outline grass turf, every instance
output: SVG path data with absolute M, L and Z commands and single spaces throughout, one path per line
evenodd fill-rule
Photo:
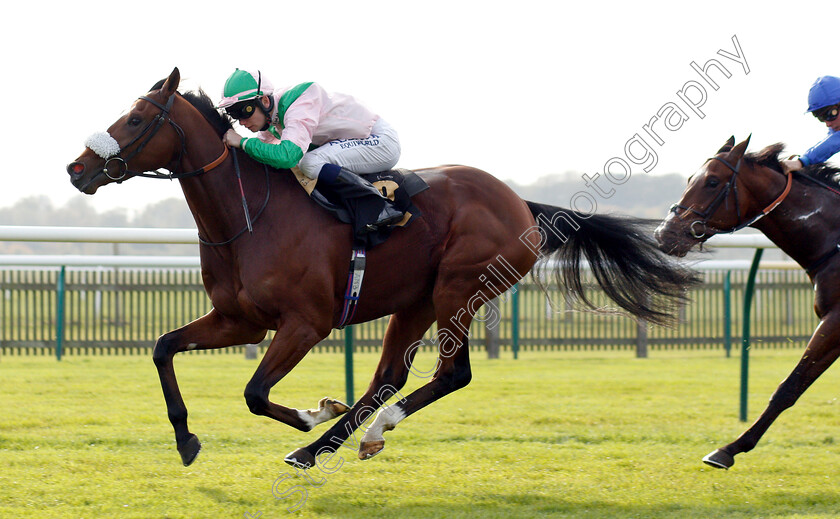
M 735 438 L 747 425 L 738 421 L 739 358 L 726 359 L 721 352 L 653 352 L 650 359 L 635 359 L 631 353 L 523 353 L 517 362 L 508 358 L 492 361 L 473 353 L 473 380 L 470 386 L 420 411 L 386 434 L 386 449 L 374 459 L 360 462 L 351 448 L 340 448 L 331 474 L 315 468 L 303 477 L 282 461 L 285 454 L 313 440 L 327 428 L 325 424 L 306 434 L 249 412 L 241 393 L 257 364 L 238 355 L 189 355 L 176 357 L 175 365 L 193 431 L 205 446 L 194 465 L 181 466 L 153 362 L 142 356 L 98 357 L 2 357 L 0 372 L 0 517 L 154 517 L 471 518 L 479 517 L 658 518 L 809 518 L 836 517 L 840 502 L 837 489 L 840 460 L 840 410 L 836 396 L 837 376 L 829 370 L 792 409 L 785 412 L 754 451 L 739 455 L 731 471 L 715 470 L 699 462 L 703 455 Z M 299 408 L 313 407 L 322 395 L 344 399 L 343 355 L 323 353 L 309 356 L 271 392 L 272 401 Z M 754 420 L 781 379 L 794 367 L 799 351 L 752 351 L 749 415 Z M 376 354 L 356 354 L 356 397 L 364 390 L 378 358 Z M 419 355 L 421 370 L 433 364 L 431 354 Z M 404 395 L 425 381 L 411 376 Z

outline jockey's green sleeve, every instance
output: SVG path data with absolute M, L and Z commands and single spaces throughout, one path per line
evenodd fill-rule
M 296 166 L 304 155 L 303 150 L 292 141 L 286 140 L 272 144 L 266 143 L 256 138 L 248 138 L 242 140 L 242 147 L 248 155 L 260 162 L 271 166 L 277 169 L 288 169 Z

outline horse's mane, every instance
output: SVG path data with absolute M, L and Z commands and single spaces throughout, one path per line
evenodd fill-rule
M 768 167 L 777 171 L 781 172 L 782 168 L 780 163 L 779 156 L 784 150 L 785 146 L 783 143 L 777 143 L 766 147 L 757 153 L 749 153 L 744 156 L 743 160 L 748 164 Z M 840 168 L 830 166 L 825 163 L 819 163 L 804 167 L 797 172 L 818 181 L 829 184 L 834 187 L 840 187 Z
M 785 145 L 782 143 L 776 143 L 766 147 L 758 152 L 744 154 L 743 161 L 747 164 L 768 167 L 782 173 L 782 167 L 779 158 L 779 154 L 783 152 Z
M 220 138 L 225 132 L 233 127 L 230 117 L 217 110 L 211 98 L 205 93 L 203 89 L 199 88 L 198 91 L 190 91 L 179 94 L 201 113 L 208 122 L 212 125 Z M 166 79 L 162 79 L 155 84 L 150 90 L 159 90 L 163 85 Z

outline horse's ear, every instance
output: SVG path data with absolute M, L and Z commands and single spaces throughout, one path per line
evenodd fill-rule
M 751 133 L 746 139 L 733 148 L 730 154 L 730 158 L 734 161 L 740 159 L 745 153 L 751 138 Z
M 734 136 L 730 136 L 730 137 L 722 147 L 718 150 L 717 154 L 728 152 L 733 148 L 735 144 L 735 140 Z
M 161 89 L 162 94 L 166 96 L 171 95 L 176 92 L 179 85 L 180 79 L 180 74 L 179 69 L 175 67 L 165 82 Z

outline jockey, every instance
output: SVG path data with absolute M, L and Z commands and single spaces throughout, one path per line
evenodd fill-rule
M 782 166 L 785 171 L 794 171 L 813 164 L 824 162 L 840 150 L 840 119 L 838 115 L 840 111 L 840 78 L 833 76 L 822 76 L 813 83 L 808 96 L 808 112 L 812 113 L 817 120 L 825 123 L 828 129 L 828 135 L 821 141 L 812 147 L 804 154 L 798 158 L 792 158 L 781 161 Z
M 354 231 L 358 236 L 400 221 L 404 216 L 372 185 L 358 175 L 388 171 L 396 165 L 401 151 L 397 133 L 390 125 L 350 96 L 327 92 L 317 83 L 309 82 L 283 89 L 274 89 L 268 78 L 263 78 L 260 71 L 252 72 L 236 69 L 226 81 L 218 107 L 225 109 L 228 115 L 256 134 L 256 138 L 243 137 L 231 129 L 223 137 L 225 144 L 242 150 L 256 160 L 278 169 L 290 169 L 297 166 L 301 172 L 338 196 L 354 218 Z

